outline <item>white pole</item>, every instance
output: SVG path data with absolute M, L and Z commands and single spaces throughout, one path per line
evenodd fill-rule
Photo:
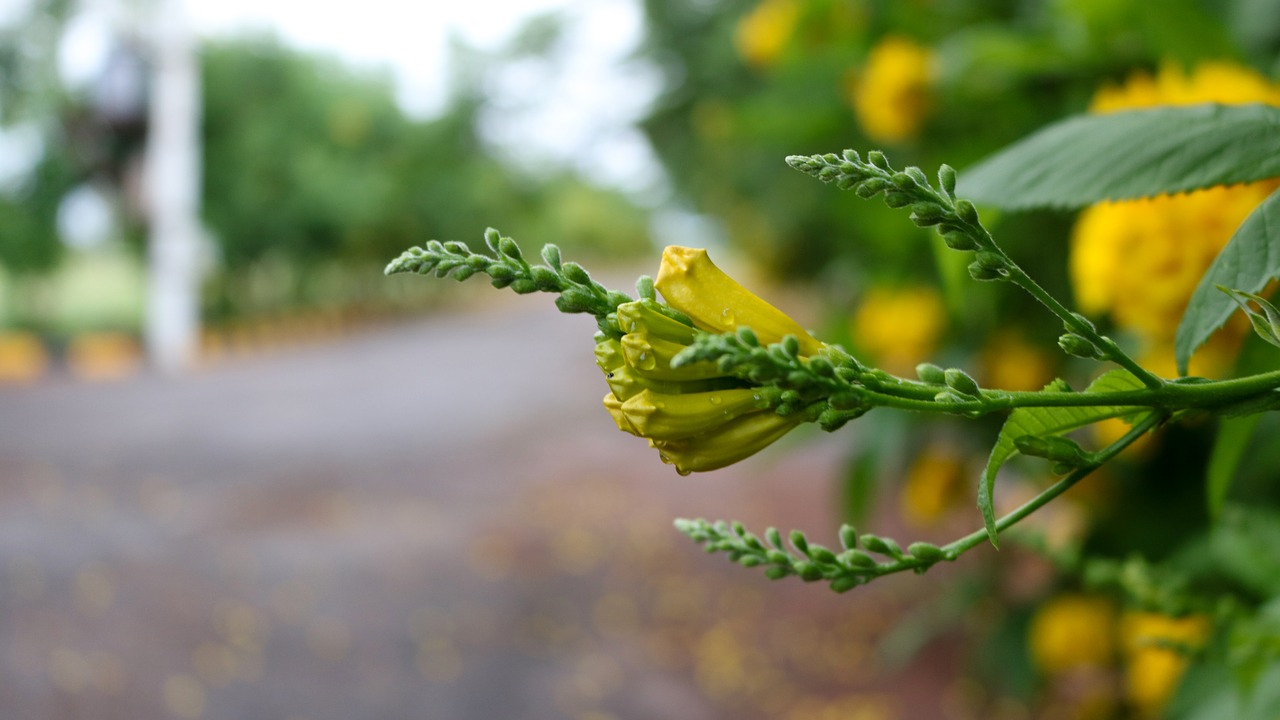
M 188 369 L 195 358 L 199 334 L 200 243 L 198 218 L 200 163 L 198 74 L 193 41 L 185 18 L 183 0 L 157 0 L 152 45 L 152 70 L 145 165 L 146 211 L 149 223 L 149 284 L 145 342 L 152 365 L 166 374 L 176 374 Z

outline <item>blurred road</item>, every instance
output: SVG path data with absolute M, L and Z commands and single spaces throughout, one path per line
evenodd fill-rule
M 364 332 L 340 341 L 226 361 L 180 380 L 146 376 L 107 385 L 58 379 L 0 391 L 0 718 L 350 720 L 354 718 L 643 720 L 650 718 L 888 719 L 960 717 L 949 651 L 931 652 L 904 669 L 882 668 L 873 649 L 897 616 L 935 585 L 934 578 L 893 578 L 844 596 L 794 581 L 775 583 L 702 552 L 670 527 L 677 515 L 740 519 L 757 531 L 772 523 L 834 540 L 833 490 L 847 437 L 802 434 L 735 468 L 682 479 L 637 439 L 616 431 L 599 403 L 606 389 L 592 361 L 590 318 L 561 316 L 546 304 L 515 297 L 484 307 Z

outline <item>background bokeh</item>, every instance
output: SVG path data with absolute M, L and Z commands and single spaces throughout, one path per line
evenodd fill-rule
M 11 0 L 0 18 L 0 715 L 29 718 L 797 718 L 1151 718 L 1268 717 L 1276 651 L 1226 636 L 1224 606 L 1256 637 L 1280 639 L 1276 609 L 1277 421 L 1190 422 L 1168 429 L 1053 504 L 1000 553 L 985 547 L 924 577 L 893 577 L 842 596 L 794 581 L 777 583 L 699 552 L 670 527 L 677 515 L 740 519 L 753 529 L 798 527 L 824 543 L 842 522 L 905 540 L 945 541 L 975 528 L 974 487 L 999 422 L 873 415 L 832 436 L 802 432 L 736 468 L 682 479 L 607 421 L 586 320 L 557 315 L 549 302 L 426 278 L 381 275 L 387 260 L 428 239 L 476 241 L 493 225 L 533 249 L 550 241 L 624 291 L 666 244 L 707 245 L 721 264 L 829 340 L 888 370 L 909 375 L 920 361 L 967 368 L 983 386 L 1034 390 L 1058 376 L 1081 388 L 1097 368 L 1056 352 L 1057 325 L 1007 287 L 971 282 L 962 257 L 896 212 L 817 183 L 784 165 L 785 155 L 883 148 L 896 166 L 965 166 L 1053 121 L 1076 113 L 1212 101 L 1280 104 L 1280 10 L 1266 0 L 751 0 L 471 3 L 465 23 L 378 2 L 334 16 L 279 2 L 234 11 L 187 3 L 185 22 L 196 93 L 190 290 L 197 310 L 177 367 L 157 356 L 154 317 L 168 312 L 152 273 L 160 260 L 154 181 L 162 14 L 179 3 Z M 1069 212 L 983 213 L 999 242 L 1045 286 L 1089 314 L 1158 373 L 1173 374 L 1171 336 L 1196 280 L 1239 223 L 1275 186 L 1265 183 Z M 1243 324 L 1225 328 L 1194 360 L 1194 373 L 1221 377 L 1275 366 Z M 1205 505 L 1206 468 L 1225 446 L 1237 448 L 1226 509 Z M 997 497 L 1011 506 L 1049 481 L 1044 467 L 1014 466 Z M 1086 445 L 1124 431 L 1102 426 Z

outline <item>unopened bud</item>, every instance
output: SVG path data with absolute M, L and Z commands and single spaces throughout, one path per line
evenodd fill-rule
M 942 233 L 943 242 L 951 249 L 962 251 L 969 251 L 977 248 L 977 244 L 973 238 L 968 234 L 962 231 L 953 231 Z
M 978 224 L 979 220 L 976 208 L 971 201 L 961 199 L 955 202 L 956 215 L 965 222 L 971 224 Z
M 638 278 L 636 284 L 637 295 L 641 299 L 656 300 L 656 296 L 653 278 L 644 274 Z
M 980 395 L 979 387 L 975 380 L 962 370 L 955 368 L 950 368 L 944 371 L 944 381 L 947 386 L 958 393 L 965 396 L 976 397 Z
M 1059 337 L 1058 344 L 1061 349 L 1068 354 L 1077 357 L 1089 359 L 1093 359 L 1099 357 L 1099 352 L 1097 347 L 1090 341 L 1082 336 L 1072 333 L 1066 333 Z
M 546 291 L 554 291 L 560 288 L 560 279 L 552 269 L 542 266 L 533 266 L 530 271 L 530 279 L 534 282 L 538 289 Z
M 823 578 L 823 571 L 817 564 L 810 562 L 801 562 L 796 565 L 794 569 L 801 579 L 807 582 L 814 582 Z
M 949 165 L 944 164 L 939 167 L 938 175 L 939 185 L 947 195 L 954 196 L 957 179 L 956 171 Z
M 889 168 L 889 164 L 883 153 L 877 150 L 868 151 L 867 158 L 868 163 L 883 170 L 887 170 Z
M 505 237 L 499 239 L 499 249 L 502 254 L 510 258 L 517 260 L 522 259 L 522 251 L 513 239 Z
M 916 366 L 916 372 L 919 379 L 923 382 L 931 384 L 940 385 L 945 384 L 945 373 L 944 369 L 936 365 L 929 363 L 921 363 Z
M 861 541 L 866 550 L 894 557 L 900 556 L 902 552 L 896 542 L 889 538 L 884 538 L 870 534 L 862 535 Z
M 907 552 L 911 555 L 927 562 L 936 562 L 945 558 L 945 554 L 938 546 L 925 542 L 915 542 L 908 545 Z
M 1014 445 L 1022 455 L 1044 458 L 1059 463 L 1063 463 L 1074 467 L 1079 466 L 1084 459 L 1085 452 L 1080 446 L 1070 439 L 1059 436 L 1046 436 L 1024 435 L 1015 439 Z
M 972 278 L 979 281 L 993 281 L 1006 279 L 1004 275 L 1001 271 L 989 268 L 976 261 L 969 264 L 967 269 Z
M 558 270 L 561 266 L 561 254 L 559 248 L 553 244 L 547 244 L 542 248 L 541 255 L 544 261 L 552 268 Z
M 851 575 L 844 575 L 833 580 L 830 586 L 833 591 L 837 593 L 845 593 L 861 584 L 861 580 L 857 576 Z
M 848 549 L 839 556 L 840 561 L 846 566 L 860 568 L 870 568 L 878 564 L 875 559 L 864 551 L 856 549 Z
M 929 227 L 937 224 L 943 220 L 944 216 L 942 211 L 936 203 L 920 202 L 912 205 L 912 210 L 910 218 L 917 226 L 924 227 Z
M 912 195 L 901 191 L 891 191 L 885 191 L 884 197 L 884 201 L 887 206 L 891 208 L 899 208 L 904 207 L 912 202 Z
M 576 287 L 571 287 L 562 292 L 555 302 L 557 308 L 564 312 L 568 313 L 591 312 L 594 298 L 590 292 Z
M 814 544 L 809 547 L 809 557 L 817 562 L 825 564 L 836 564 L 837 560 L 836 555 L 829 549 L 820 545 Z
M 582 266 L 574 262 L 568 262 L 562 264 L 561 271 L 565 278 L 576 284 L 583 285 L 591 285 L 591 280 L 589 274 Z
M 857 536 L 856 529 L 851 525 L 847 524 L 843 524 L 839 531 L 839 536 L 842 547 L 847 550 L 855 549 L 857 545 Z

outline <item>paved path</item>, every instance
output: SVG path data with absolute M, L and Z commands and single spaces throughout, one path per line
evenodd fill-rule
M 944 693 L 894 693 L 902 678 L 879 667 L 873 648 L 892 618 L 932 580 L 898 578 L 845 597 L 796 582 L 775 583 L 702 553 L 670 528 L 675 516 L 729 517 L 829 535 L 838 521 L 828 510 L 846 438 L 803 434 L 741 466 L 682 479 L 637 440 L 616 431 L 599 405 L 605 389 L 591 358 L 591 320 L 560 315 L 542 304 L 512 297 L 511 302 L 365 332 L 341 342 L 228 361 L 182 379 L 150 377 L 93 386 L 57 380 L 26 388 L 0 388 L 0 718 L 97 720 L 167 718 L 322 720 L 417 718 L 432 720 L 550 719 L 879 718 L 943 717 Z M 940 686 L 950 659 L 942 652 L 911 667 L 913 687 Z

